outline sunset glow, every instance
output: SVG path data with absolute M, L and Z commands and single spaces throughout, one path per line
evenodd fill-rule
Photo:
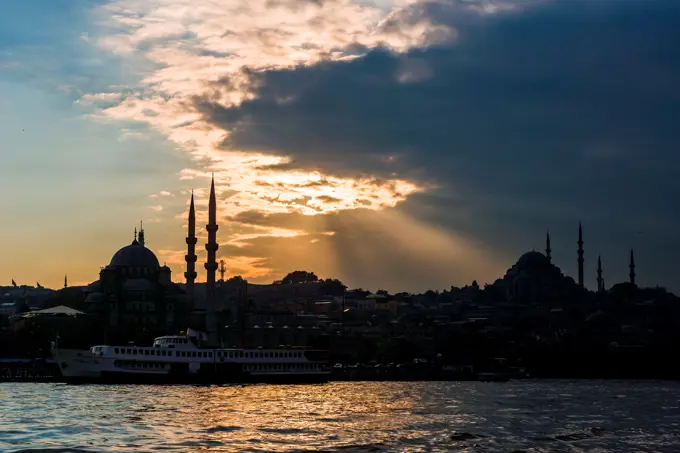
M 135 227 L 143 220 L 149 248 L 172 267 L 174 281 L 183 281 L 187 213 L 192 190 L 196 199 L 199 262 L 203 262 L 209 181 L 215 175 L 219 230 L 217 259 L 226 262 L 228 276 L 240 274 L 257 283 L 274 281 L 294 269 L 304 269 L 354 285 L 387 286 L 413 290 L 495 280 L 527 249 L 540 248 L 547 229 L 554 235 L 554 259 L 569 276 L 575 272 L 574 225 L 587 224 L 585 281 L 594 284 L 593 257 L 600 254 L 612 263 L 610 278 L 626 279 L 626 249 L 638 249 L 639 277 L 674 282 L 676 216 L 673 201 L 680 192 L 675 183 L 677 129 L 669 118 L 677 117 L 675 30 L 670 24 L 679 12 L 673 2 L 567 2 L 559 0 L 323 0 L 117 0 L 78 3 L 72 7 L 44 0 L 6 5 L 0 18 L 0 117 L 5 225 L 0 242 L 8 257 L 0 261 L 0 274 L 23 284 L 61 286 L 66 273 L 73 284 L 92 282 L 118 249 L 132 241 Z M 198 265 L 199 281 L 206 271 Z

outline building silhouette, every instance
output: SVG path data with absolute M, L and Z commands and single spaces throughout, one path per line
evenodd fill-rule
M 143 226 L 137 234 L 136 228 L 133 241 L 115 252 L 108 265 L 101 268 L 99 280 L 91 283 L 83 291 L 84 300 L 86 311 L 105 323 L 108 328 L 123 335 L 126 341 L 146 333 L 150 336 L 175 331 L 183 327 L 191 310 L 191 301 L 178 285 L 172 282 L 170 268 L 165 265 L 161 266 L 155 254 L 146 246 Z
M 206 280 L 207 284 L 206 292 L 206 296 L 208 308 L 214 310 L 215 302 L 215 291 L 216 273 L 218 266 L 216 259 L 216 252 L 219 246 L 216 240 L 216 234 L 219 227 L 216 221 L 216 199 L 214 183 L 214 175 L 211 182 L 209 201 L 209 222 L 206 228 L 208 235 L 208 241 L 206 245 L 207 256 L 207 260 L 205 264 L 205 268 L 207 272 Z
M 195 269 L 195 265 L 197 258 L 195 251 L 195 246 L 197 242 L 197 239 L 195 235 L 195 215 L 194 196 L 192 191 L 190 203 L 188 223 L 188 230 L 186 240 L 187 248 L 187 253 L 185 257 L 187 268 L 184 274 L 186 281 L 186 292 L 193 303 L 195 294 L 194 289 L 194 283 L 197 276 Z
M 636 286 L 635 278 L 636 276 L 635 271 L 634 252 L 632 248 L 630 251 L 629 276 L 629 281 L 632 286 Z
M 604 285 L 604 280 L 602 276 L 603 270 L 602 272 L 602 267 L 601 256 L 598 255 L 598 259 L 597 278 L 597 290 L 598 292 L 602 292 L 605 290 Z
M 578 243 L 577 241 L 578 248 L 577 252 L 578 256 L 578 283 L 579 287 L 584 288 L 584 262 L 583 237 L 582 226 L 579 221 L 578 239 Z

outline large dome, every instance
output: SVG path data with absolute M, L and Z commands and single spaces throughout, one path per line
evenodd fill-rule
M 150 267 L 159 268 L 160 266 L 158 259 L 153 252 L 135 240 L 132 244 L 122 248 L 114 254 L 110 262 L 110 266 L 123 267 Z
M 546 256 L 539 252 L 532 251 L 524 254 L 520 257 L 517 263 L 518 267 L 522 269 L 529 269 L 540 268 L 550 264 L 549 260 Z

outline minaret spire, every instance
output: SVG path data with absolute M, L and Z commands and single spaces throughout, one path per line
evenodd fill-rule
M 630 283 L 631 285 L 636 286 L 635 277 L 636 276 L 635 271 L 634 252 L 632 248 L 630 251 L 630 260 L 629 267 L 630 271 L 629 273 Z
M 598 292 L 600 292 L 604 291 L 604 281 L 602 275 L 602 267 L 601 258 L 598 254 L 598 258 L 597 279 L 597 284 Z
M 140 228 L 138 237 L 138 241 L 141 246 L 145 246 L 145 238 L 143 226 L 143 222 L 141 220 L 140 222 Z
M 186 289 L 190 299 L 193 303 L 194 295 L 194 283 L 197 276 L 195 269 L 195 264 L 197 260 L 197 257 L 195 253 L 195 246 L 197 242 L 197 239 L 195 235 L 195 215 L 194 196 L 192 191 L 189 211 L 188 226 L 188 231 L 186 239 L 187 249 L 187 255 L 185 255 L 186 267 L 187 269 L 185 273 L 186 283 Z
M 218 228 L 217 221 L 215 188 L 214 183 L 214 173 L 213 173 L 210 192 L 209 203 L 209 222 L 206 227 L 208 234 L 208 243 L 206 244 L 207 260 L 205 264 L 205 268 L 207 272 L 206 285 L 207 321 L 207 329 L 209 334 L 215 334 L 215 319 L 214 319 L 216 307 L 216 290 L 215 285 L 217 265 L 216 258 L 216 252 L 219 247 L 216 239 L 216 235 Z
M 66 276 L 65 274 L 64 283 L 64 288 L 67 288 L 68 286 L 67 274 Z
M 549 263 L 551 263 L 551 252 L 550 235 L 548 230 L 546 238 L 546 256 L 547 258 Z
M 579 287 L 584 288 L 584 259 L 583 254 L 584 256 L 583 243 L 584 245 L 583 238 L 582 227 L 581 222 L 579 222 L 578 239 L 578 252 L 577 250 L 578 256 L 578 283 Z

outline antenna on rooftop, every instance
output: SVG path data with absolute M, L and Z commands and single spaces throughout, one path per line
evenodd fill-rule
M 220 281 L 223 282 L 224 282 L 225 275 L 226 271 L 225 262 L 224 260 L 220 260 L 219 264 L 220 264 L 219 272 L 220 272 L 221 277 Z

